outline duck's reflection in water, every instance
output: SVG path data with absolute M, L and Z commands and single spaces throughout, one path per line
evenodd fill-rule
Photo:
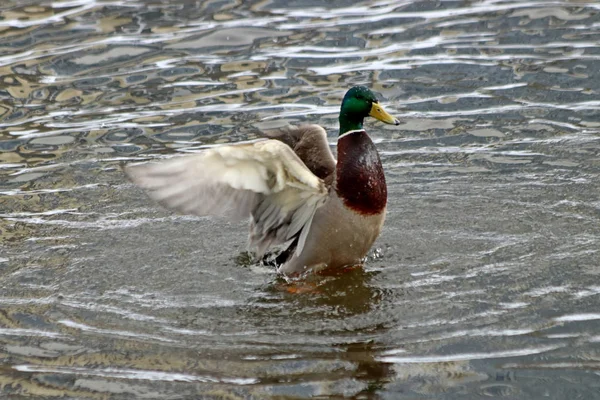
M 281 293 L 281 300 L 290 307 L 297 308 L 300 312 L 307 307 L 313 311 L 317 309 L 331 318 L 353 316 L 368 312 L 381 303 L 386 291 L 370 282 L 379 272 L 366 270 L 361 266 L 356 266 L 340 272 L 318 275 L 311 275 L 301 280 L 286 281 L 279 278 L 272 284 L 268 291 Z
M 367 395 L 381 389 L 388 382 L 393 379 L 393 365 L 376 360 L 383 346 L 376 340 L 389 329 L 379 317 L 371 315 L 384 301 L 388 293 L 372 281 L 380 272 L 357 267 L 340 274 L 325 276 L 311 276 L 301 280 L 289 282 L 279 278 L 264 289 L 265 297 L 260 301 L 269 303 L 269 307 L 256 309 L 252 312 L 262 314 L 258 319 L 280 319 L 281 335 L 286 335 L 288 344 L 283 353 L 300 353 L 300 358 L 317 360 L 334 365 L 344 365 L 344 376 L 355 381 L 359 394 Z M 335 376 L 339 378 L 340 371 L 331 370 L 328 374 L 320 375 L 324 382 Z M 310 332 L 311 339 L 299 344 L 296 340 L 299 334 L 305 335 Z M 311 367 L 307 367 L 305 371 L 309 376 Z M 357 335 L 363 337 L 357 341 Z M 315 369 L 321 367 L 315 363 Z

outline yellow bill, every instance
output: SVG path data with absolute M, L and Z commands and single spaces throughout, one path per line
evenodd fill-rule
M 369 115 L 372 117 L 377 119 L 385 123 L 390 124 L 398 125 L 400 124 L 399 120 L 395 118 L 385 111 L 379 103 L 373 102 Z

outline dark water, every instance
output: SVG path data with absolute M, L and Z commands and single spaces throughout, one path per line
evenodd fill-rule
M 600 97 L 600 3 L 581 1 L 226 1 L 1 1 L 0 12 L 0 397 L 88 398 L 265 398 L 550 399 L 600 399 Z M 404 122 L 399 128 L 370 121 L 366 127 L 379 145 L 389 184 L 390 202 L 386 227 L 364 269 L 318 281 L 307 293 L 291 294 L 270 267 L 241 265 L 238 255 L 245 250 L 246 226 L 213 219 L 176 216 L 156 206 L 123 178 L 121 162 L 164 157 L 214 144 L 255 138 L 259 128 L 288 121 L 321 123 L 335 142 L 339 101 L 349 86 L 364 83 L 379 93 L 387 109 Z

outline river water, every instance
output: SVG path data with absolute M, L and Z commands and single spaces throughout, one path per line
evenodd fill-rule
M 468 399 L 494 397 L 513 399 L 600 399 L 600 97 L 600 3 L 574 0 L 488 1 L 239 1 L 82 0 L 54 1 L 2 0 L 0 12 L 0 395 L 15 398 L 243 398 Z M 157 206 L 123 177 L 121 163 L 173 156 L 215 144 L 255 139 L 260 129 L 282 123 L 318 123 L 327 128 L 334 151 L 339 101 L 350 85 L 365 84 L 378 93 L 389 112 L 403 121 L 399 128 L 368 120 L 366 127 L 380 149 L 390 193 L 386 225 L 365 267 L 338 277 L 322 278 L 296 293 L 268 267 L 250 263 L 245 255 L 247 224 L 175 215 Z

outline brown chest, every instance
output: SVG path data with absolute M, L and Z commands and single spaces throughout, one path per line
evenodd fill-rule
M 336 183 L 335 190 L 346 206 L 363 215 L 372 215 L 382 213 L 387 203 L 387 188 L 383 169 L 377 149 L 368 135 L 363 131 L 355 131 L 341 136 L 338 141 L 338 157 L 336 169 Z

